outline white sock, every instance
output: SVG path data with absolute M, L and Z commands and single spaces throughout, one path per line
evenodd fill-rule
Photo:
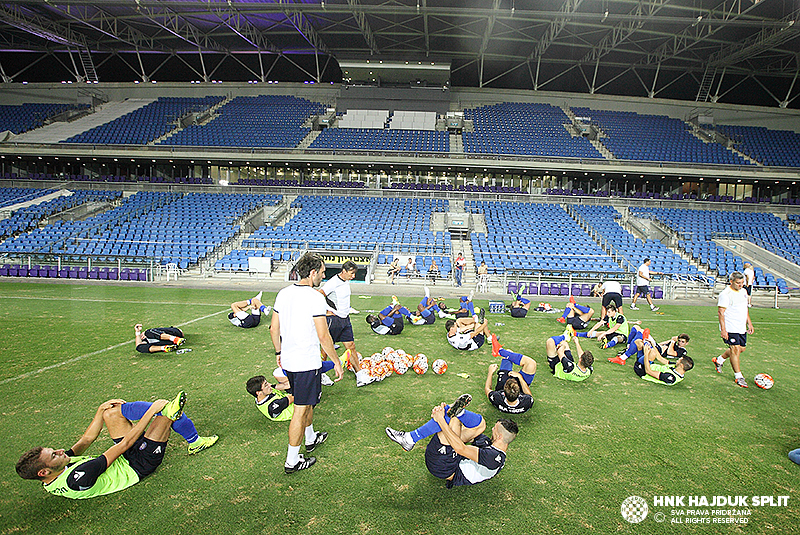
M 285 465 L 289 467 L 295 466 L 300 460 L 299 454 L 300 446 L 293 446 L 289 445 L 288 448 L 286 461 Z
M 743 379 L 743 374 L 740 372 L 735 372 L 734 376 L 736 380 L 737 379 Z
M 316 438 L 316 433 L 313 428 L 313 423 L 305 428 L 305 440 L 306 444 L 312 444 Z
M 426 298 L 430 298 L 430 290 L 428 286 L 425 286 L 424 288 L 425 296 Z
M 726 359 L 725 359 L 720 355 L 721 356 L 717 356 L 717 364 L 721 366 L 722 365 L 723 365 Z

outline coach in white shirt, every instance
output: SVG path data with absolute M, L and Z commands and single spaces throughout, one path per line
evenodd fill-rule
M 743 273 L 733 272 L 730 276 L 730 284 L 720 294 L 718 300 L 718 314 L 721 337 L 728 346 L 727 350 L 721 355 L 712 359 L 718 373 L 722 373 L 723 364 L 729 358 L 735 375 L 734 380 L 738 386 L 748 388 L 740 368 L 740 355 L 745 349 L 748 334 L 754 334 L 754 329 L 749 314 L 747 303 L 747 294 L 743 287 L 745 282 Z
M 314 288 L 319 285 L 325 275 L 325 266 L 320 256 L 309 252 L 295 264 L 300 281 L 279 291 L 274 304 L 270 333 L 276 353 L 277 366 L 285 371 L 293 391 L 295 408 L 288 430 L 289 440 L 285 469 L 286 474 L 309 468 L 317 461 L 314 457 L 305 458 L 299 454 L 302 439 L 305 434 L 306 454 L 326 440 L 328 434 L 315 432 L 312 424 L 314 408 L 321 398 L 321 367 L 320 344 L 326 355 L 333 361 L 337 381 L 342 379 L 343 372 L 327 326 L 325 297 Z

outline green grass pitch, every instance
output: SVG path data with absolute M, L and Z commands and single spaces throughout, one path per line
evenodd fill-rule
M 742 359 L 749 389 L 735 387 L 729 364 L 719 376 L 709 360 L 722 351 L 713 301 L 703 306 L 662 305 L 663 315 L 654 315 L 644 307 L 628 316 L 643 320 L 659 340 L 685 331 L 693 337 L 687 349 L 697 364 L 682 384 L 671 388 L 639 380 L 631 369 L 606 362 L 615 352 L 587 344 L 596 356 L 595 373 L 586 383 L 562 383 L 548 373 L 543 342 L 563 329 L 554 316 L 531 312 L 525 320 L 489 314 L 490 325 L 508 348 L 534 357 L 540 367 L 532 386 L 536 402 L 533 410 L 516 418 L 522 432 L 509 449 L 507 466 L 497 477 L 480 485 L 449 490 L 424 467 L 424 443 L 407 453 L 385 437 L 384 426 L 410 430 L 428 420 L 432 406 L 467 391 L 475 397 L 470 408 L 483 414 L 490 426 L 500 415 L 482 395 L 487 366 L 493 361 L 489 345 L 475 352 L 456 352 L 446 342 L 442 320 L 424 328 L 408 325 L 399 337 L 374 336 L 363 319 L 365 310 L 383 308 L 388 298 L 358 299 L 355 285 L 353 305 L 363 312 L 353 318 L 358 350 L 365 356 L 388 346 L 447 360 L 449 368 L 444 376 L 405 374 L 357 390 L 352 373 L 325 390 L 315 413 L 315 429 L 330 431 L 329 441 L 315 452 L 319 462 L 312 469 L 287 476 L 283 472 L 288 424 L 268 421 L 256 410 L 243 385 L 254 374 L 270 375 L 276 365 L 266 324 L 248 331 L 232 327 L 225 318 L 229 303 L 247 297 L 240 291 L 111 286 L 2 283 L 0 287 L 0 400 L 0 449 L 5 468 L 0 474 L 0 535 L 151 533 L 187 534 L 402 533 L 422 534 L 529 533 L 795 533 L 800 522 L 800 467 L 788 461 L 787 452 L 800 446 L 798 415 L 798 309 L 751 309 L 756 330 Z M 36 445 L 68 447 L 79 437 L 100 403 L 108 399 L 145 400 L 173 396 L 180 388 L 189 392 L 187 411 L 202 434 L 219 434 L 219 443 L 209 450 L 190 457 L 180 436 L 172 434 L 164 463 L 154 475 L 120 493 L 82 502 L 47 495 L 36 482 L 20 480 L 12 467 L 23 451 Z M 788 506 L 748 506 L 747 524 L 689 524 L 675 511 L 699 508 L 654 506 L 653 496 L 717 496 L 788 496 Z M 147 326 L 181 325 L 192 353 L 145 355 L 134 352 L 132 326 L 138 321 Z M 639 524 L 628 523 L 620 514 L 621 502 L 634 494 L 650 503 L 649 516 Z M 755 387 L 753 375 L 769 372 L 777 383 L 769 392 Z M 87 454 L 100 454 L 110 442 L 105 431 Z M 263 296 L 270 304 L 275 293 Z

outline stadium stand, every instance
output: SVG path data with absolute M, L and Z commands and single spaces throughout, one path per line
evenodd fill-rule
M 571 121 L 562 109 L 547 104 L 529 103 L 504 103 L 468 109 L 464 111 L 464 118 L 473 122 L 475 132 L 463 132 L 463 145 L 465 153 L 503 154 L 602 159 L 603 157 L 589 141 L 582 137 L 572 137 L 563 125 Z
M 764 165 L 769 166 L 800 167 L 800 134 L 790 131 L 771 130 L 764 127 L 723 125 L 717 125 L 716 129 L 730 138 L 736 143 L 739 150 Z
M 260 95 L 252 97 L 237 97 L 222 106 L 216 111 L 217 117 L 205 124 L 193 124 L 161 141 L 161 145 L 245 147 L 268 147 L 291 148 L 297 146 L 312 129 L 302 126 L 310 116 L 324 112 L 325 108 L 323 104 L 287 95 Z
M 591 230 L 597 240 L 601 242 L 616 258 L 622 262 L 626 272 L 634 274 L 645 258 L 651 258 L 650 270 L 667 274 L 678 279 L 687 278 L 709 282 L 707 275 L 672 251 L 658 240 L 639 240 L 623 228 L 617 221 L 622 216 L 614 207 L 601 205 L 596 206 L 578 205 L 570 205 L 570 210 L 586 228 Z
M 490 274 L 500 274 L 512 271 L 519 272 L 538 272 L 550 276 L 567 276 L 573 272 L 595 272 L 622 273 L 620 266 L 594 242 L 560 206 L 553 204 L 489 202 L 467 200 L 464 208 L 471 213 L 483 213 L 486 222 L 487 234 L 473 233 L 471 240 L 475 264 L 485 261 Z
M 90 107 L 86 104 L 66 104 L 44 103 L 26 103 L 19 105 L 0 105 L 0 132 L 9 131 L 15 134 L 20 134 L 40 127 L 44 125 L 46 120 L 62 113 L 68 110 L 76 109 L 87 109 Z
M 449 152 L 450 148 L 448 133 L 443 131 L 417 130 L 397 130 L 369 128 L 340 128 L 326 128 L 310 145 L 310 149 L 349 150 L 367 150 L 425 152 Z
M 67 139 L 64 143 L 115 144 L 146 144 L 166 134 L 171 128 L 171 124 L 187 114 L 207 109 L 223 100 L 222 96 L 208 96 L 199 98 L 185 97 L 160 97 L 155 101 L 112 121 L 96 127 Z
M 619 159 L 645 161 L 681 162 L 707 164 L 752 165 L 751 163 L 717 143 L 705 143 L 690 133 L 690 125 L 680 120 L 658 115 L 641 115 L 635 112 L 608 111 L 577 107 L 572 110 L 577 116 L 591 117 L 591 123 L 599 127 L 606 136 L 601 138 L 601 143 Z

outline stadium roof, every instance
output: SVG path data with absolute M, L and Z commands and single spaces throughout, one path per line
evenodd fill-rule
M 366 61 L 450 66 L 449 84 L 464 87 L 493 87 L 663 98 L 798 108 L 800 57 L 800 4 L 795 0 L 469 0 L 321 0 L 307 1 L 221 0 L 49 0 L 0 2 L 0 73 L 4 81 L 57 81 L 68 79 L 111 81 L 156 80 L 170 81 L 213 80 L 237 81 L 260 80 L 339 82 L 347 79 L 339 62 Z M 397 84 L 397 75 L 385 77 Z

